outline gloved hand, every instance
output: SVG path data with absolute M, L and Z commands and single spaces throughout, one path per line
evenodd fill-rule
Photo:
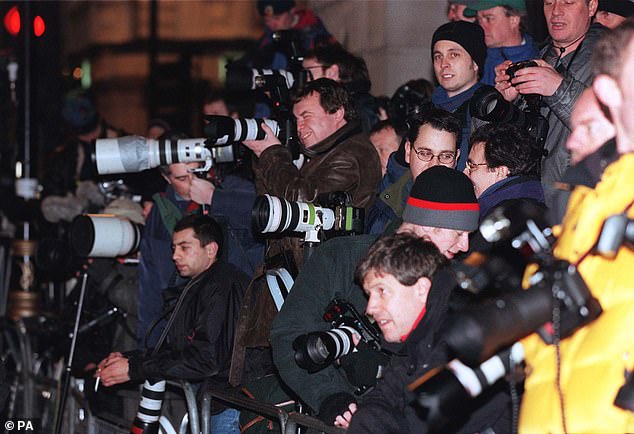
M 389 361 L 389 356 L 381 351 L 375 349 L 363 341 L 360 341 L 353 352 L 339 359 L 340 365 L 346 374 L 347 380 L 356 387 L 367 387 L 376 385 L 379 366 L 386 366 Z
M 349 404 L 357 402 L 356 398 L 351 394 L 344 392 L 340 392 L 329 396 L 322 402 L 319 409 L 318 418 L 328 425 L 333 425 L 337 416 L 342 414 L 348 410 Z

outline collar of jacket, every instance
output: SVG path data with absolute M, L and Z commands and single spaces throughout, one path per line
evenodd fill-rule
M 359 121 L 351 121 L 320 142 L 308 148 L 307 148 L 302 145 L 301 149 L 303 154 L 310 158 L 316 157 L 329 151 L 339 144 L 352 136 L 361 132 L 361 126 Z

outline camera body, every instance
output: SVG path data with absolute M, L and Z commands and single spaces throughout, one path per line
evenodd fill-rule
M 522 61 L 514 63 L 513 63 L 506 69 L 506 73 L 509 77 L 509 81 L 515 78 L 515 73 L 521 69 L 523 69 L 529 67 L 535 67 L 539 65 L 536 62 L 531 60 L 526 60 L 528 61 Z
M 593 296 L 575 267 L 565 261 L 558 260 L 553 256 L 552 247 L 554 240 L 551 229 L 543 226 L 544 220 L 538 209 L 526 204 L 516 207 L 499 207 L 480 225 L 480 232 L 487 241 L 495 243 L 508 243 L 525 257 L 526 264 L 533 263 L 540 266 L 539 271 L 532 276 L 529 289 L 525 290 L 518 286 L 507 289 L 502 295 L 469 305 L 455 314 L 447 327 L 446 340 L 449 346 L 462 362 L 470 366 L 476 366 L 503 348 L 536 331 L 547 345 L 564 338 L 595 319 L 601 314 L 601 306 Z M 554 311 L 558 313 L 558 321 L 551 323 Z M 458 282 L 460 287 L 465 287 L 462 282 Z
M 366 317 L 360 314 L 352 304 L 343 299 L 335 298 L 329 303 L 324 312 L 323 319 L 331 324 L 331 330 L 324 332 L 313 332 L 298 336 L 293 342 L 296 364 L 310 373 L 315 373 L 328 366 L 335 360 L 350 353 L 355 347 L 353 340 L 354 334 L 358 335 L 359 339 L 375 350 L 380 350 L 380 332 L 377 326 L 369 321 Z

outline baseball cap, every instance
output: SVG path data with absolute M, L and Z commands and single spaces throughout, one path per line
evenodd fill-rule
M 464 11 L 463 14 L 467 17 L 475 17 L 478 11 L 490 9 L 499 6 L 507 6 L 519 12 L 526 12 L 526 7 L 525 0 L 477 0 L 470 3 Z

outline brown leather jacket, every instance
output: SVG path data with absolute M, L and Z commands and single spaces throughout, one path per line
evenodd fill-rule
M 374 200 L 381 177 L 380 161 L 377 152 L 366 135 L 362 134 L 359 122 L 350 122 L 322 141 L 302 151 L 307 158 L 300 170 L 293 164 L 290 152 L 283 146 L 273 146 L 265 150 L 254 164 L 257 194 L 269 194 L 281 197 L 291 201 L 313 202 L 318 194 L 339 191 L 346 191 L 352 196 L 352 206 L 360 208 L 368 208 Z M 293 252 L 298 265 L 302 263 L 298 238 L 291 240 L 292 247 L 287 244 Z
M 380 160 L 377 153 L 367 136 L 360 134 L 360 125 L 356 122 L 350 122 L 325 139 L 302 152 L 308 159 L 300 169 L 293 165 L 290 153 L 284 146 L 273 146 L 264 151 L 254 166 L 258 193 L 279 196 L 292 201 L 313 201 L 317 194 L 338 191 L 345 191 L 351 194 L 353 207 L 367 208 L 373 202 L 378 184 L 381 178 Z

